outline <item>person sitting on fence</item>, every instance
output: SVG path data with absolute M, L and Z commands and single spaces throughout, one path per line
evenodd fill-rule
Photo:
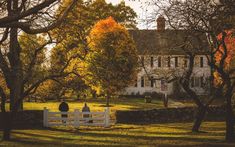
M 63 98 L 62 101 L 59 106 L 59 111 L 64 112 L 68 112 L 69 110 L 69 106 L 65 101 Z M 62 119 L 63 118 L 67 118 L 69 116 L 66 114 L 61 114 Z M 62 120 L 62 121 L 65 125 L 66 121 L 66 120 Z
M 90 112 L 90 108 L 88 107 L 86 103 L 85 103 L 82 109 L 82 112 Z M 83 118 L 92 118 L 92 115 L 90 114 L 83 114 Z M 90 120 L 90 119 L 86 122 L 93 123 L 93 120 Z

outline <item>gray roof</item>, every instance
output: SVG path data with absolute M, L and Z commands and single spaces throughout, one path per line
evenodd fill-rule
M 207 36 L 202 34 L 196 35 L 198 34 L 183 30 L 165 30 L 161 31 L 155 30 L 129 30 L 130 35 L 132 36 L 136 44 L 137 49 L 139 54 L 177 54 L 175 55 L 185 54 L 185 52 L 182 48 L 182 45 L 185 44 L 185 40 L 186 40 L 191 43 L 189 44 L 191 45 L 187 45 L 187 50 L 193 51 L 197 54 L 203 54 L 208 53 L 209 47 L 208 48 L 208 43 L 206 37 Z M 201 37 L 195 37 L 195 35 L 199 36 Z

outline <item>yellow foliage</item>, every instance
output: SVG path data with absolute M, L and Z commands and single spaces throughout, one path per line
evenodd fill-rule
M 91 31 L 88 39 L 89 41 L 89 47 L 90 51 L 88 55 L 86 69 L 87 69 L 86 74 L 88 74 L 87 80 L 90 85 L 92 85 L 93 89 L 100 90 L 101 89 L 105 91 L 113 92 L 113 93 L 123 89 L 135 79 L 132 78 L 136 77 L 137 72 L 137 51 L 133 40 L 130 36 L 127 30 L 121 25 L 116 22 L 111 16 L 105 19 L 98 21 L 94 26 Z

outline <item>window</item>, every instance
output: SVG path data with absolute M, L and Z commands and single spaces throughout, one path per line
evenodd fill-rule
M 178 57 L 175 57 L 175 67 L 178 67 Z
M 184 59 L 184 63 L 183 67 L 188 67 L 188 60 L 186 56 Z
M 191 80 L 191 87 L 200 87 L 204 86 L 203 80 L 204 82 L 203 77 L 192 77 Z
M 199 77 L 195 77 L 195 87 L 200 87 L 200 78 Z
M 203 67 L 204 66 L 204 62 L 203 57 L 200 57 L 200 67 Z
M 200 60 L 200 59 L 197 55 L 195 58 L 194 56 L 194 67 L 199 67 L 200 65 L 199 66 L 200 62 L 199 64 Z
M 154 65 L 154 58 L 152 56 L 150 59 L 150 66 L 153 67 Z
M 135 87 L 138 87 L 138 79 L 136 77 L 135 83 Z
M 145 75 L 144 78 L 145 78 L 144 83 L 145 87 L 150 87 L 151 85 L 151 80 L 149 76 Z
M 144 87 L 144 77 L 141 77 L 141 87 Z
M 151 87 L 154 87 L 155 81 L 153 78 L 152 76 L 150 80 L 151 80 Z
M 202 77 L 200 77 L 200 87 L 203 87 L 201 88 L 205 87 L 204 78 Z
M 161 56 L 159 56 L 158 59 L 158 67 L 161 67 L 162 65 L 161 59 L 162 61 Z
M 170 66 L 171 68 L 171 57 L 169 55 L 167 60 L 168 64 L 167 62 L 169 68 Z
M 194 77 L 191 77 L 191 81 L 190 84 L 191 82 L 191 87 L 194 87 L 195 86 L 194 81 Z

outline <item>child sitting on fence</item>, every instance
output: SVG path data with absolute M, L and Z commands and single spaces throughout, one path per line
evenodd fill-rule
M 90 112 L 90 108 L 88 107 L 86 103 L 85 103 L 82 109 L 82 112 Z M 92 118 L 92 115 L 90 114 L 83 114 L 83 118 Z M 90 120 L 86 121 L 89 123 L 93 123 L 93 120 L 88 119 Z

